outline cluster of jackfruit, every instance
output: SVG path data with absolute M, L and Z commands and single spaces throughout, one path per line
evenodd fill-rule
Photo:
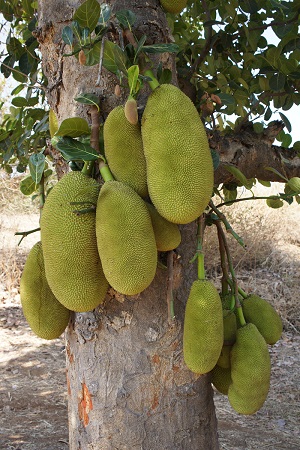
M 136 103 L 134 99 L 112 110 L 105 121 L 103 131 L 105 157 L 111 172 L 110 177 L 102 186 L 92 178 L 79 171 L 69 172 L 56 184 L 47 197 L 41 215 L 41 236 L 44 270 L 43 275 L 35 268 L 35 273 L 41 282 L 47 282 L 49 293 L 68 311 L 84 312 L 95 308 L 103 302 L 109 285 L 123 295 L 136 295 L 148 287 L 154 278 L 157 265 L 157 252 L 173 250 L 180 244 L 181 237 L 178 225 L 190 222 L 202 214 L 210 199 L 213 187 L 213 165 L 205 131 L 196 109 L 190 99 L 173 85 L 161 85 L 152 92 L 147 101 L 141 124 L 137 121 Z M 47 324 L 46 312 L 38 309 L 37 302 L 27 302 L 28 317 L 39 317 Z M 25 297 L 28 278 L 24 269 L 21 297 Z M 67 325 L 61 316 L 59 331 Z
M 267 397 L 270 385 L 271 363 L 267 345 L 273 345 L 279 340 L 282 332 L 282 323 L 280 317 L 274 308 L 265 300 L 256 295 L 250 295 L 245 299 L 241 301 L 241 307 L 247 324 L 239 327 L 235 312 L 228 309 L 228 302 L 226 298 L 223 304 L 223 327 L 224 331 L 223 344 L 220 356 L 211 373 L 211 381 L 217 390 L 227 396 L 231 405 L 239 414 L 253 414 L 261 408 Z

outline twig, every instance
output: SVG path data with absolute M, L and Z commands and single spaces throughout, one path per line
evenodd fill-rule
M 17 232 L 13 235 L 21 235 L 22 237 L 19 242 L 18 245 L 19 246 L 24 238 L 28 236 L 30 234 L 35 232 L 40 231 L 40 227 L 39 226 L 38 228 L 31 230 L 23 232 Z
M 218 209 L 213 203 L 211 200 L 209 203 L 209 205 L 219 218 L 224 224 L 227 232 L 229 232 L 237 241 L 243 248 L 246 248 L 246 244 L 245 244 L 240 236 L 234 231 L 224 215 Z
M 100 86 L 101 78 L 103 63 L 104 51 L 105 41 L 105 37 L 104 35 L 101 41 L 100 55 L 99 62 L 98 77 L 96 82 L 96 86 Z
M 190 70 L 191 73 L 194 73 L 197 67 L 200 65 L 207 55 L 211 47 L 212 33 L 212 25 L 210 25 L 206 27 L 208 28 L 206 42 L 204 47 L 201 53 L 191 67 Z M 211 17 L 210 10 L 206 2 L 206 0 L 202 0 L 202 5 L 205 12 L 206 17 L 206 21 L 210 21 Z

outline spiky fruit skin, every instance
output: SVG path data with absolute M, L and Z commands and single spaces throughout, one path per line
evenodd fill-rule
M 149 95 L 142 119 L 142 134 L 147 170 L 147 178 L 149 193 L 152 202 L 160 214 L 171 222 L 182 224 L 191 222 L 201 215 L 206 207 L 212 194 L 213 184 L 213 164 L 206 133 L 198 113 L 192 102 L 181 90 L 174 86 L 165 84 L 158 87 Z
M 108 164 L 113 175 L 116 180 L 127 183 L 130 186 L 142 197 L 146 197 L 148 194 L 146 171 L 146 163 L 143 148 L 140 124 L 132 125 L 125 116 L 123 105 L 113 109 L 109 114 L 104 124 L 103 131 L 105 154 Z
M 229 388 L 228 393 L 229 402 L 236 411 L 241 414 L 253 414 L 259 410 L 262 406 L 267 397 L 270 384 L 271 362 L 266 342 L 254 324 L 250 323 L 238 329 L 237 332 L 236 342 L 233 347 L 231 353 L 231 373 L 232 383 Z
M 108 288 L 108 284 L 104 276 L 97 248 L 95 226 L 95 211 L 75 215 L 74 210 L 83 210 L 96 204 L 99 192 L 99 186 L 97 182 L 80 172 L 69 172 L 57 183 L 48 196 L 44 205 L 41 218 L 41 238 L 44 256 L 46 276 L 50 287 L 56 297 L 64 306 L 73 311 L 82 312 L 92 310 L 102 303 Z M 70 204 L 73 202 L 80 202 L 77 204 Z
M 266 342 L 271 345 L 275 344 L 280 338 L 283 330 L 282 322 L 280 317 L 272 305 L 265 300 L 254 294 L 248 297 L 242 302 L 242 306 L 243 312 L 246 322 L 250 322 L 255 324 L 261 334 L 265 339 Z
M 237 325 L 236 316 L 233 310 L 223 310 L 223 317 L 224 337 L 224 341 L 227 343 L 231 343 L 232 345 L 235 341 L 236 337 Z
M 160 0 L 160 2 L 165 11 L 175 14 L 180 13 L 185 7 L 187 3 L 187 0 Z
M 129 185 L 116 181 L 107 181 L 101 189 L 97 205 L 96 220 L 96 228 L 98 249 L 103 266 L 104 273 L 108 281 L 115 290 L 126 295 L 134 295 L 139 293 L 149 286 L 155 275 L 157 263 L 157 251 L 155 238 L 150 216 L 144 201 Z
M 150 214 L 158 251 L 162 251 L 164 252 L 172 250 L 178 247 L 181 241 L 181 236 L 180 231 L 177 224 L 172 223 L 168 221 L 159 214 L 155 207 L 147 202 L 145 202 L 146 205 Z
M 48 340 L 58 338 L 64 331 L 68 324 L 71 311 L 66 308 L 56 299 L 49 286 L 45 274 L 43 254 L 41 242 L 37 242 L 30 251 L 27 257 L 22 274 L 20 282 L 20 295 L 23 312 L 26 319 L 30 327 L 35 334 L 41 338 Z
M 218 292 L 214 285 L 209 280 L 196 280 L 192 285 L 186 306 L 184 322 L 183 341 L 183 352 L 186 365 L 193 372 L 201 374 L 211 371 L 216 364 L 221 352 L 223 341 L 223 316 L 221 302 Z
M 231 376 L 231 372 L 230 368 L 223 368 L 217 365 L 212 369 L 211 376 L 211 382 L 215 387 L 218 391 L 225 395 L 228 395 L 228 391 L 229 387 L 232 382 Z

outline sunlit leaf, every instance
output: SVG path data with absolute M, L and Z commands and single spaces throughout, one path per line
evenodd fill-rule
M 45 155 L 42 153 L 38 153 L 36 154 L 32 154 L 29 159 L 29 168 L 31 177 L 36 185 L 40 183 L 44 171 L 45 163 Z
M 69 137 L 64 137 L 57 142 L 56 146 L 60 151 L 65 159 L 69 161 L 73 160 L 90 161 L 96 160 L 99 158 L 99 154 L 88 144 L 84 144 Z
M 20 191 L 25 195 L 31 195 L 38 187 L 38 186 L 34 181 L 31 176 L 30 174 L 29 176 L 25 177 L 20 183 Z
M 87 0 L 78 7 L 74 15 L 73 19 L 77 21 L 82 28 L 89 28 L 90 32 L 93 31 L 97 24 L 100 16 L 100 4 L 95 0 Z
M 89 134 L 90 133 L 90 129 L 88 124 L 86 120 L 82 118 L 78 117 L 74 117 L 76 118 L 70 118 L 63 120 L 59 127 L 59 128 L 56 133 L 57 136 L 66 136 L 73 137 L 73 138 L 81 136 L 85 134 Z

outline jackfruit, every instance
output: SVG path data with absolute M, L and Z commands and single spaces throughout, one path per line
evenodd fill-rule
M 97 248 L 95 226 L 95 211 L 83 213 L 84 211 L 96 205 L 99 192 L 99 186 L 97 182 L 80 172 L 69 172 L 58 182 L 50 192 L 44 205 L 41 217 L 41 238 L 44 256 L 46 276 L 50 287 L 56 297 L 64 306 L 73 311 L 82 312 L 92 310 L 102 303 L 109 285 L 104 276 Z
M 250 322 L 255 324 L 261 334 L 265 339 L 266 342 L 271 345 L 275 344 L 280 338 L 283 330 L 283 327 L 281 319 L 279 315 L 270 303 L 254 294 L 249 296 L 244 300 L 242 302 L 242 306 L 243 312 L 246 322 Z
M 228 391 L 229 387 L 232 382 L 231 376 L 231 372 L 230 368 L 223 368 L 217 365 L 212 369 L 211 374 L 211 382 L 215 387 L 218 391 L 225 395 L 228 395 Z
M 206 133 L 196 108 L 188 97 L 179 89 L 172 85 L 163 84 L 155 89 L 148 98 L 142 119 L 142 135 L 147 171 L 147 178 L 149 193 L 152 202 L 160 214 L 171 222 L 182 224 L 191 222 L 200 216 L 206 207 L 211 197 L 213 188 L 213 164 Z
M 110 112 L 104 124 L 103 131 L 105 156 L 108 164 L 113 175 L 116 180 L 127 183 L 130 186 L 142 197 L 147 197 L 148 191 L 146 173 L 146 163 L 143 148 L 140 125 L 139 124 L 133 125 L 126 119 L 123 106 L 118 106 Z
M 70 311 L 61 304 L 55 297 L 50 288 L 46 279 L 45 272 L 43 254 L 41 242 L 37 242 L 32 248 L 29 253 L 25 263 L 20 282 L 20 295 L 23 312 L 26 319 L 30 327 L 35 334 L 40 337 L 47 340 L 58 338 L 64 331 L 68 324 L 70 315 Z
M 250 323 L 238 329 L 236 337 L 236 342 L 233 346 L 231 353 L 231 373 L 232 383 L 229 388 L 228 394 L 228 398 L 231 405 L 238 413 L 245 414 L 253 414 L 261 408 L 268 394 L 270 382 L 271 363 L 267 345 L 264 339 L 254 324 Z
M 192 285 L 186 306 L 184 322 L 183 341 L 183 349 L 184 359 L 187 366 L 192 372 L 199 373 L 206 373 L 212 370 L 216 364 L 221 352 L 223 341 L 223 317 L 221 301 L 217 290 L 213 284 L 207 280 L 196 280 Z
M 96 229 L 98 250 L 103 266 L 104 273 L 108 281 L 115 290 L 126 295 L 134 295 L 142 291 L 149 286 L 155 275 L 157 263 L 157 255 L 156 242 L 149 212 L 144 202 L 134 190 L 126 184 L 116 181 L 107 181 L 101 189 L 97 205 L 96 216 Z
M 237 326 L 236 317 L 235 313 L 231 310 L 223 310 L 223 326 L 224 344 L 223 344 L 220 356 L 217 362 L 217 365 L 223 368 L 230 368 L 230 354 L 232 346 L 236 339 L 236 334 Z
M 150 214 L 158 251 L 162 251 L 164 252 L 172 250 L 178 247 L 181 241 L 181 236 L 180 231 L 177 225 L 168 221 L 161 216 L 155 208 L 155 207 L 147 202 L 145 202 L 146 205 Z
M 138 122 L 138 116 L 137 103 L 135 99 L 134 98 L 130 98 L 125 102 L 124 113 L 126 118 L 132 125 L 136 125 Z
M 160 0 L 160 2 L 165 11 L 175 14 L 180 13 L 185 7 L 187 3 L 187 0 Z

